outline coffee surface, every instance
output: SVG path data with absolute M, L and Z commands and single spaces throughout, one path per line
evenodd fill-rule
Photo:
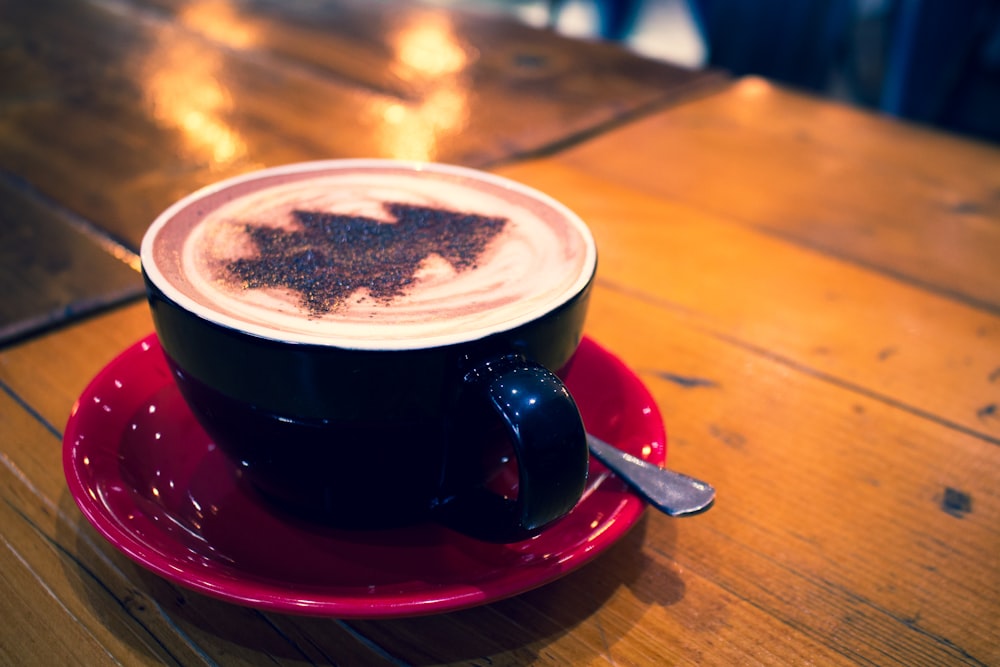
M 233 180 L 188 197 L 156 220 L 144 240 L 142 257 L 147 276 L 171 298 L 216 322 L 276 339 L 375 349 L 428 346 L 477 338 L 529 321 L 577 295 L 592 275 L 596 258 L 590 233 L 574 214 L 545 196 L 505 180 L 464 169 L 430 165 L 415 169 L 383 162 L 341 161 L 267 170 Z
M 384 208 L 393 220 L 390 224 L 365 216 L 296 210 L 291 213 L 297 224 L 291 229 L 246 224 L 246 231 L 256 250 L 255 255 L 231 260 L 219 271 L 221 280 L 229 279 L 244 289 L 285 288 L 299 295 L 301 306 L 316 317 L 348 307 L 347 299 L 360 293 L 386 305 L 420 287 L 416 277 L 418 270 L 435 255 L 446 260 L 455 271 L 474 269 L 487 246 L 505 227 L 507 220 L 400 203 L 385 203 Z

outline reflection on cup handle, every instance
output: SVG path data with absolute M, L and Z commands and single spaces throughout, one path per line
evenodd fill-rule
M 480 365 L 465 375 L 465 389 L 472 391 L 475 400 L 486 400 L 491 410 L 502 422 L 517 461 L 518 483 L 516 498 L 505 498 L 484 488 L 479 488 L 456 495 L 441 505 L 442 522 L 471 536 L 486 540 L 507 542 L 528 537 L 568 513 L 580 499 L 586 484 L 589 456 L 584 426 L 576 403 L 559 378 L 546 368 L 516 355 L 509 355 Z

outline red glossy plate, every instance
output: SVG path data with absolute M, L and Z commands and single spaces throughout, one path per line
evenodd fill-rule
M 86 518 L 114 546 L 141 565 L 171 581 L 216 598 L 267 610 L 348 618 L 384 618 L 444 612 L 491 602 L 541 586 L 587 563 L 621 538 L 641 516 L 646 504 L 593 459 L 586 494 L 571 513 L 532 539 L 504 545 L 481 542 L 431 523 L 377 532 L 337 530 L 289 519 L 262 503 L 194 420 L 173 382 L 154 334 L 128 348 L 93 379 L 73 408 L 64 436 L 64 469 L 69 489 Z M 656 405 L 641 381 L 612 354 L 585 338 L 566 379 L 591 433 L 649 462 L 663 464 L 666 452 L 665 430 Z

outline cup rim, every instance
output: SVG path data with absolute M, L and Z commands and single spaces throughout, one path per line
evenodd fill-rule
M 408 350 L 440 347 L 472 341 L 514 329 L 543 317 L 567 304 L 583 292 L 596 274 L 597 256 L 596 242 L 589 227 L 573 210 L 551 196 L 532 187 L 505 177 L 473 168 L 435 162 L 387 159 L 350 158 L 307 161 L 254 170 L 204 186 L 175 202 L 156 217 L 143 236 L 140 252 L 142 270 L 147 279 L 166 297 L 183 309 L 203 319 L 224 327 L 276 342 L 362 350 Z M 430 172 L 471 179 L 536 200 L 553 209 L 577 230 L 586 247 L 586 253 L 580 273 L 571 286 L 556 295 L 543 307 L 487 327 L 473 328 L 421 337 L 392 339 L 381 337 L 371 339 L 296 331 L 279 331 L 262 324 L 250 322 L 225 314 L 192 298 L 166 278 L 155 260 L 154 245 L 158 233 L 178 214 L 204 199 L 241 184 L 261 179 L 323 171 L 352 169 L 388 169 Z

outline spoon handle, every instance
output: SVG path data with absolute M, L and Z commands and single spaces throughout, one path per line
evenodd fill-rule
M 683 516 L 699 513 L 708 509 L 715 500 L 715 490 L 711 485 L 696 479 L 644 461 L 613 446 L 588 433 L 587 438 L 591 453 L 649 503 L 669 516 Z

